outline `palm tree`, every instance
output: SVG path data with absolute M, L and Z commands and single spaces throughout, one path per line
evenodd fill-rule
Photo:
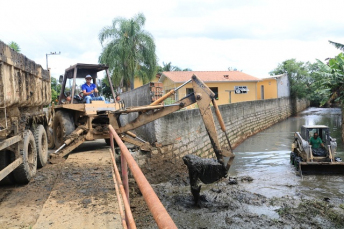
M 338 49 L 342 51 L 344 51 L 344 45 L 339 43 L 335 42 L 329 40 L 329 43 L 333 45 Z
M 119 17 L 114 19 L 111 26 L 107 26 L 102 29 L 99 35 L 99 40 L 103 47 L 102 53 L 99 58 L 99 62 L 108 65 L 114 85 L 116 85 L 134 88 L 134 76 L 140 77 L 144 83 L 154 78 L 156 71 L 156 66 L 157 58 L 155 52 L 155 45 L 154 40 L 151 34 L 143 30 L 146 18 L 141 12 L 130 19 L 127 19 Z
M 20 52 L 20 48 L 18 44 L 17 43 L 12 41 L 13 42 L 8 43 L 8 46 L 14 50 L 14 51 L 19 52 Z

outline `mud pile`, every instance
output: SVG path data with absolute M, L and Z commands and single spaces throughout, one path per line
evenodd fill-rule
M 193 196 L 190 191 L 190 185 L 187 165 L 183 165 L 182 160 L 177 160 L 173 163 L 161 160 L 162 164 L 159 168 L 149 169 L 145 168 L 144 171 L 158 196 L 174 221 L 178 228 L 344 228 L 344 199 L 304 199 L 299 196 L 285 196 L 278 198 L 267 198 L 266 196 L 245 190 L 245 184 L 257 182 L 250 177 L 233 177 L 223 178 L 215 184 L 203 184 L 199 205 L 195 205 Z M 130 185 L 132 192 L 130 193 L 132 210 L 138 228 L 157 228 L 154 220 L 145 204 L 142 196 L 132 180 Z

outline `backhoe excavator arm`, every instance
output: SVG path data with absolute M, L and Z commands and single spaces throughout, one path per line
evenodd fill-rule
M 171 105 L 158 105 L 159 103 L 155 102 L 150 105 L 131 108 L 115 111 L 113 115 L 109 115 L 110 123 L 115 129 L 118 134 L 123 134 L 162 117 L 188 106 L 197 102 L 206 129 L 218 161 L 220 163 L 224 166 L 226 171 L 228 171 L 235 155 L 232 152 L 225 128 L 222 118 L 215 101 L 215 94 L 211 91 L 209 87 L 205 85 L 203 81 L 193 74 L 192 79 L 191 79 L 194 92 Z M 219 142 L 211 109 L 211 103 L 214 103 L 215 112 L 220 124 L 222 130 L 223 130 L 229 145 L 229 149 L 222 149 Z M 119 126 L 119 115 L 126 113 L 131 113 L 134 112 L 140 112 L 137 118 L 131 122 L 123 126 Z M 166 95 L 158 101 L 161 102 L 180 88 L 186 84 L 186 83 L 170 92 L 167 97 Z M 225 164 L 225 156 L 227 160 Z

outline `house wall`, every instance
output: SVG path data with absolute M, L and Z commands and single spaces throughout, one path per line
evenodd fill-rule
M 290 87 L 289 80 L 287 74 L 284 74 L 284 75 L 278 78 L 277 77 L 278 98 L 289 97 L 290 95 Z
M 123 100 L 126 107 L 130 107 L 148 105 L 153 102 L 152 101 L 151 89 L 150 84 L 146 84 L 142 86 L 128 92 L 125 92 L 120 95 L 121 99 L 122 100 Z M 143 139 L 152 143 L 156 140 L 155 135 L 154 124 L 151 122 L 132 131 L 134 132 Z M 121 115 L 120 118 L 120 122 L 122 126 L 123 126 L 130 122 L 134 120 L 138 117 L 138 113 L 137 112 L 133 112 L 125 115 Z
M 277 91 L 277 80 L 273 78 L 269 78 L 267 79 L 263 79 L 263 80 L 258 82 L 257 85 L 257 98 L 258 100 L 265 99 L 271 99 L 278 98 Z M 261 87 L 264 86 L 264 98 L 262 98 L 261 93 Z
M 257 99 L 256 92 L 257 87 L 256 86 L 257 82 L 218 82 L 214 83 L 205 83 L 209 88 L 216 87 L 218 88 L 218 96 L 217 105 L 221 105 L 230 103 L 230 95 L 231 97 L 231 103 L 234 103 L 248 101 L 252 101 Z M 175 83 L 168 78 L 166 78 L 163 82 L 164 94 L 170 90 L 182 85 L 182 83 Z M 177 91 L 176 95 L 172 96 L 176 100 L 180 99 L 187 95 L 187 89 L 192 89 L 192 84 L 190 83 Z M 249 91 L 244 94 L 235 94 L 234 90 L 235 86 L 247 86 Z M 231 90 L 231 92 L 225 91 L 227 90 Z
M 138 88 L 139 87 L 143 86 L 143 83 L 140 78 L 136 77 L 134 79 L 134 89 Z

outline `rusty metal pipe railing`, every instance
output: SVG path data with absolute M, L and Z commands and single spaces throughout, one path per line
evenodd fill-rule
M 116 194 L 119 207 L 120 214 L 122 225 L 124 229 L 127 229 L 126 217 L 125 216 L 123 208 L 121 204 L 121 200 L 119 192 L 119 185 L 116 178 L 114 170 L 115 170 L 116 163 L 115 160 L 113 153 L 111 149 L 109 149 L 110 154 L 112 159 L 113 164 L 113 168 L 111 170 L 115 187 Z
M 123 187 L 123 185 L 116 163 L 114 156 L 115 151 L 114 150 L 114 146 L 113 135 L 110 131 L 110 141 L 111 149 L 112 153 L 111 154 L 113 165 L 114 170 L 116 179 L 119 184 L 119 186 L 125 210 L 125 217 L 126 225 L 128 225 L 128 228 L 132 229 L 136 229 L 136 225 L 132 215 L 128 198 L 129 198 L 128 194 L 128 185 L 127 183 L 127 187 Z M 127 179 L 126 179 L 127 181 L 129 180 Z
M 124 157 L 131 171 L 148 207 L 154 218 L 159 228 L 177 228 L 175 224 L 156 194 L 139 167 L 125 145 L 124 144 L 121 139 L 115 131 L 113 127 L 109 124 L 109 129 L 121 150 L 121 158 Z

